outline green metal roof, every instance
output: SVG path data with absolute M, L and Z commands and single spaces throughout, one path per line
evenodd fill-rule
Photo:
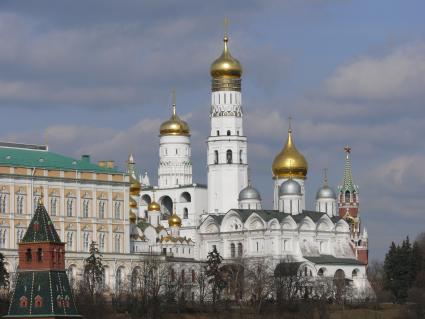
M 23 238 L 22 239 L 21 243 L 42 242 L 57 243 L 61 243 L 60 237 L 59 237 L 51 220 L 43 204 L 39 203 L 33 217 L 27 230 Z
M 101 167 L 94 163 L 90 163 L 90 156 L 84 156 L 79 160 L 45 150 L 35 149 L 23 147 L 4 147 L 0 146 L 0 166 L 4 166 L 23 167 L 32 168 L 55 169 L 69 171 L 76 171 L 74 170 L 101 173 L 120 173 L 117 169 L 113 168 Z
M 68 279 L 65 271 L 53 271 L 29 271 L 17 272 L 15 289 L 13 293 L 8 313 L 4 318 L 55 318 L 59 317 L 72 318 L 82 318 L 78 313 Z M 27 302 L 27 306 L 21 306 L 21 298 L 26 298 Z M 37 299 L 41 300 L 41 304 L 37 305 L 36 302 Z

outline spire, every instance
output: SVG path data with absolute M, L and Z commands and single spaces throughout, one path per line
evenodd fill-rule
M 29 226 L 21 242 L 24 243 L 41 242 L 58 243 L 62 243 L 58 235 L 47 211 L 43 204 L 43 195 L 41 195 L 35 212 L 32 218 Z
M 355 186 L 353 182 L 352 171 L 351 161 L 350 157 L 351 149 L 349 146 L 343 147 L 346 154 L 344 168 L 343 184 L 342 185 L 341 191 L 345 193 L 345 192 L 349 191 L 351 193 L 357 191 L 357 187 Z

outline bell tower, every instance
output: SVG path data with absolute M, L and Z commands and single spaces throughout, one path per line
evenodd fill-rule
M 241 190 L 248 185 L 247 140 L 243 130 L 243 117 L 241 87 L 242 66 L 239 61 L 231 55 L 228 46 L 229 39 L 226 31 L 223 40 L 223 51 L 220 57 L 212 63 L 210 71 L 212 80 L 211 107 L 210 111 L 211 127 L 210 135 L 207 141 L 208 151 L 207 155 L 208 177 L 208 214 L 225 214 L 228 210 L 238 207 L 238 196 Z

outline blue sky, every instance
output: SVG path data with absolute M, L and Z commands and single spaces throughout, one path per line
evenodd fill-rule
M 280 0 L 260 1 L 123 1 L 1 1 L 0 6 L 0 106 L 3 115 L 0 120 L 1 140 L 43 144 L 46 135 L 51 150 L 77 157 L 84 153 L 90 153 L 94 160 L 113 159 L 123 168 L 129 151 L 134 153 L 140 171 L 147 170 L 155 181 L 158 156 L 158 127 L 170 114 L 171 89 L 176 88 L 178 112 L 191 124 L 195 181 L 206 183 L 206 156 L 205 141 L 207 137 L 210 84 L 209 65 L 221 53 L 224 16 L 229 18 L 230 47 L 232 54 L 240 60 L 244 68 L 243 88 L 245 128 L 249 143 L 248 155 L 254 184 L 261 191 L 265 207 L 270 207 L 272 193 L 271 162 L 286 140 L 287 117 L 292 115 L 296 146 L 305 154 L 310 166 L 307 183 L 307 205 L 312 209 L 316 190 L 321 184 L 323 167 L 328 167 L 330 180 L 334 187 L 341 182 L 343 169 L 343 146 L 351 144 L 354 178 L 360 188 L 361 214 L 370 236 L 371 258 L 382 259 L 392 239 L 398 241 L 407 235 L 414 237 L 425 229 L 425 200 L 423 195 L 425 182 L 425 104 L 425 3 L 421 1 Z

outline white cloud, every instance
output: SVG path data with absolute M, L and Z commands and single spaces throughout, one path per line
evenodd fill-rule
M 326 87 L 329 94 L 334 97 L 341 98 L 348 98 L 371 99 L 386 100 L 402 98 L 409 98 L 423 95 L 425 91 L 425 43 L 419 42 L 414 44 L 410 44 L 396 49 L 382 57 L 373 57 L 365 56 L 338 68 L 326 81 Z

